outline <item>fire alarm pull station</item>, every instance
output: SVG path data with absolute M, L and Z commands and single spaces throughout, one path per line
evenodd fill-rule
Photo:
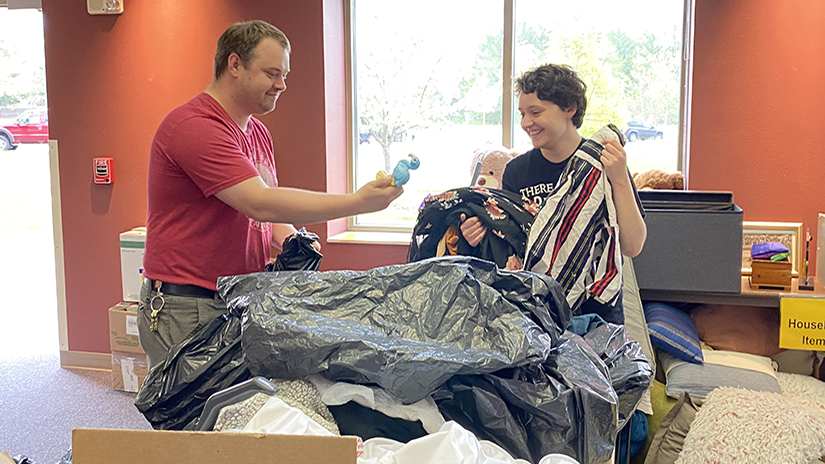
M 112 173 L 113 158 L 94 158 L 94 184 L 113 184 L 113 171 Z

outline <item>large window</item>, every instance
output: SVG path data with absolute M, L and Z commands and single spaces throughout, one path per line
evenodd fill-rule
M 412 173 L 404 194 L 385 211 L 354 217 L 350 229 L 410 229 L 425 196 L 470 184 L 473 152 L 488 146 L 503 146 L 523 153 L 532 147 L 521 129 L 512 84 L 515 76 L 543 63 L 567 64 L 574 68 L 588 85 L 588 109 L 580 133 L 585 137 L 607 123 L 614 123 L 625 131 L 631 141 L 627 144 L 628 164 L 632 173 L 650 169 L 681 170 L 685 88 L 684 69 L 685 0 L 580 0 L 574 3 L 545 0 L 465 0 L 402 2 L 379 0 L 350 0 L 350 14 L 353 129 L 352 182 L 354 189 L 375 178 L 377 171 L 391 171 L 397 162 L 411 153 L 421 158 L 421 167 Z

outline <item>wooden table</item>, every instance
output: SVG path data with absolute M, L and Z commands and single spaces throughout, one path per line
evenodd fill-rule
M 790 292 L 781 290 L 752 289 L 746 275 L 741 278 L 741 293 L 704 292 L 640 289 L 641 300 L 715 304 L 773 307 L 779 308 L 782 297 L 792 297 L 799 298 L 803 297 L 820 298 L 825 298 L 825 286 L 815 279 L 815 291 L 798 291 L 798 278 L 792 279 L 792 288 Z

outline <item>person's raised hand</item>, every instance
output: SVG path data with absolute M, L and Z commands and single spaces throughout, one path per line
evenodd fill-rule
M 624 149 L 618 141 L 610 140 L 605 140 L 603 143 L 604 149 L 601 154 L 601 162 L 604 168 L 604 171 L 612 185 L 622 185 L 630 182 L 627 170 L 627 166 L 626 153 Z
M 473 247 L 477 246 L 486 234 L 487 229 L 477 217 L 473 217 L 467 218 L 465 214 L 462 213 L 460 217 L 461 222 L 460 229 L 462 234 L 467 242 Z
M 358 190 L 355 195 L 359 200 L 364 213 L 377 211 L 385 209 L 390 203 L 401 195 L 404 191 L 402 187 L 397 187 L 392 185 L 393 176 L 386 176 L 367 183 Z

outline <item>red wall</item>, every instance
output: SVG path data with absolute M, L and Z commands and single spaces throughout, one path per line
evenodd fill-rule
M 775 1 L 771 0 L 696 0 L 693 94 L 689 163 L 689 187 L 696 190 L 724 190 L 734 192 L 734 201 L 743 208 L 745 220 L 799 222 L 811 230 L 811 266 L 815 262 L 817 213 L 825 211 L 825 95 L 825 5 L 821 0 Z
M 52 138 L 58 140 L 65 264 L 68 337 L 69 351 L 109 352 L 107 308 L 121 299 L 119 248 L 118 233 L 146 223 L 146 178 L 149 148 L 156 126 L 171 109 L 185 102 L 204 89 L 211 80 L 216 39 L 233 22 L 252 19 L 264 19 L 280 27 L 292 41 L 293 49 L 287 93 L 279 100 L 278 110 L 264 118 L 276 141 L 275 153 L 281 185 L 320 190 L 327 189 L 324 71 L 324 46 L 332 47 L 341 56 L 331 62 L 337 83 L 343 75 L 343 9 L 338 2 L 330 2 L 339 25 L 325 45 L 322 1 L 222 0 L 144 0 L 128 2 L 123 15 L 95 16 L 87 14 L 84 0 L 44 0 L 47 83 Z M 384 258 L 373 246 L 368 259 L 361 261 L 365 252 L 350 251 L 357 246 L 324 245 L 326 267 L 367 268 L 390 262 L 403 262 L 403 253 L 396 252 Z M 92 183 L 92 157 L 113 156 L 115 185 L 99 186 Z M 340 100 L 337 119 L 343 119 L 343 84 L 332 95 Z M 342 155 L 344 131 L 330 135 Z M 310 229 L 326 237 L 326 228 L 318 224 Z
M 293 44 L 288 90 L 279 101 L 277 110 L 263 119 L 273 134 L 279 178 L 281 185 L 336 192 L 346 190 L 343 9 L 341 0 L 143 0 L 127 2 L 125 14 L 114 16 L 88 16 L 83 0 L 44 0 L 47 82 L 52 137 L 59 142 L 69 350 L 108 353 L 107 308 L 121 298 L 118 233 L 146 222 L 145 182 L 149 147 L 155 128 L 167 112 L 200 92 L 210 83 L 215 43 L 221 32 L 234 21 L 264 19 L 282 28 Z M 693 189 L 734 191 L 735 200 L 745 211 L 746 220 L 801 221 L 816 231 L 816 213 L 824 209 L 816 199 L 825 197 L 821 180 L 825 158 L 818 153 L 825 120 L 825 53 L 825 3 L 818 0 L 776 2 L 772 0 L 696 0 L 696 16 L 689 186 Z M 324 269 L 364 269 L 405 261 L 406 246 L 330 244 L 323 241 Z M 92 185 L 92 157 L 113 156 L 115 180 L 113 187 Z M 326 239 L 327 228 L 317 224 L 309 228 Z

